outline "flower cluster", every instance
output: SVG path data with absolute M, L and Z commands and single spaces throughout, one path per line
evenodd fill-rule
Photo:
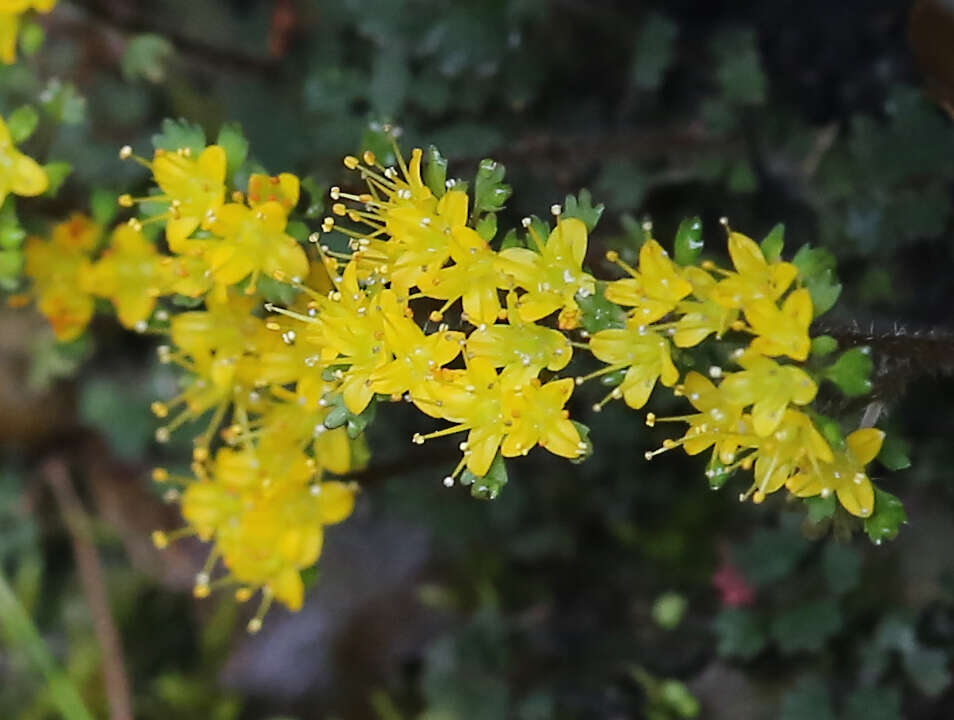
M 638 268 L 631 268 L 612 251 L 608 257 L 630 276 L 607 284 L 606 298 L 628 309 L 625 328 L 603 330 L 592 335 L 589 346 L 595 357 L 609 364 L 603 372 L 627 371 L 624 378 L 608 397 L 622 397 L 631 408 L 642 408 L 658 380 L 687 398 L 697 412 L 679 417 L 657 418 L 652 412 L 646 417 L 649 425 L 664 421 L 687 423 L 688 429 L 681 438 L 666 441 L 661 449 L 647 453 L 647 458 L 680 446 L 691 456 L 712 448 L 712 458 L 707 474 L 717 487 L 737 468 L 754 470 L 754 481 L 743 499 L 751 496 L 756 503 L 785 486 L 798 497 L 835 496 L 851 515 L 868 518 L 874 510 L 874 489 L 863 468 L 879 453 L 884 433 L 869 427 L 829 443 L 806 411 L 817 395 L 818 384 L 803 366 L 811 350 L 810 326 L 814 317 L 812 297 L 807 287 L 797 287 L 798 267 L 777 257 L 769 261 L 757 243 L 741 233 L 728 231 L 728 251 L 734 269 L 722 269 L 710 261 L 684 267 L 674 264 L 656 240 L 648 239 L 640 251 Z M 740 369 L 731 373 L 713 365 L 708 373 L 718 384 L 691 370 L 679 385 L 679 373 L 671 358 L 672 348 L 692 348 L 711 335 L 721 339 L 727 333 L 749 337 L 747 345 L 731 352 L 731 362 Z
M 669 420 L 689 425 L 684 434 L 646 457 L 680 446 L 693 455 L 712 449 L 708 478 L 715 487 L 740 467 L 755 474 L 747 496 L 758 502 L 785 486 L 795 497 L 835 496 L 851 515 L 870 517 L 876 496 L 864 468 L 879 452 L 883 432 L 864 427 L 842 440 L 811 407 L 825 370 L 814 365 L 810 327 L 817 310 L 802 270 L 738 232 L 727 232 L 732 270 L 699 259 L 701 224 L 690 226 L 689 252 L 677 263 L 656 240 L 647 236 L 632 266 L 613 250 L 606 257 L 626 273 L 622 280 L 598 281 L 586 267 L 589 234 L 600 213 L 553 205 L 553 223 L 530 217 L 498 242 L 497 214 L 509 194 L 500 166 L 485 160 L 473 188 L 445 177 L 439 154 L 415 149 L 405 161 L 395 142 L 387 163 L 369 151 L 343 160 L 360 181 L 330 189 L 331 212 L 311 236 L 297 213 L 303 185 L 297 176 L 252 174 L 237 188 L 234 160 L 222 145 L 156 150 L 151 160 L 120 151 L 149 170 L 155 186 L 143 197 L 121 196 L 119 205 L 140 210 L 102 240 L 103 229 L 80 214 L 53 228 L 49 239 L 31 238 L 26 251 L 33 295 L 61 341 L 78 337 L 93 316 L 95 298 L 108 299 L 125 328 L 167 336 L 158 357 L 184 370 L 180 395 L 153 404 L 161 443 L 184 424 L 198 421 L 190 475 L 156 469 L 154 476 L 181 505 L 185 528 L 153 534 L 160 547 L 179 536 L 196 535 L 213 545 L 206 567 L 197 576 L 195 594 L 204 597 L 215 586 L 234 584 L 240 600 L 261 591 L 261 604 L 249 627 L 255 630 L 274 599 L 295 610 L 304 602 L 303 572 L 320 557 L 324 528 L 351 515 L 357 486 L 346 478 L 367 461 L 363 433 L 379 401 L 411 402 L 437 428 L 408 438 L 414 443 L 460 434 L 461 459 L 442 482 L 467 485 L 480 497 L 496 496 L 504 461 L 539 448 L 577 462 L 591 452 L 588 428 L 570 419 L 567 406 L 578 385 L 598 375 L 615 386 L 594 410 L 619 397 L 632 409 L 643 409 L 658 383 L 687 398 L 696 412 L 677 417 L 646 416 L 649 425 Z M 724 351 L 736 370 L 711 366 L 707 377 L 694 370 L 704 346 Z M 582 377 L 567 372 L 571 362 L 587 362 L 587 353 L 606 366 Z

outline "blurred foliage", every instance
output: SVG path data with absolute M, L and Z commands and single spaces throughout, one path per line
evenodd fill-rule
M 25 237 L 80 206 L 105 223 L 114 217 L 117 191 L 145 181 L 144 173 L 115 159 L 118 146 L 185 145 L 216 137 L 228 149 L 230 170 L 246 165 L 307 174 L 308 217 L 321 218 L 326 188 L 341 182 L 340 156 L 367 147 L 385 157 L 380 124 L 397 121 L 410 144 L 438 145 L 448 160 L 430 163 L 427 181 L 436 190 L 485 158 L 474 190 L 480 212 L 506 226 L 565 197 L 566 213 L 602 228 L 590 264 L 610 246 L 631 262 L 650 217 L 661 237 L 679 236 L 682 254 L 720 245 L 717 219 L 723 215 L 775 248 L 782 219 L 790 246 L 811 245 L 797 262 L 817 304 L 839 301 L 828 341 L 812 349 L 827 378 L 849 394 L 870 382 L 896 428 L 878 461 L 889 471 L 915 465 L 885 485 L 912 508 L 912 525 L 893 503 L 865 524 L 873 541 L 901 533 L 892 547 L 844 541 L 846 514 L 820 498 L 805 517 L 774 497 L 757 509 L 708 490 L 692 460 L 644 462 L 641 454 L 664 436 L 620 407 L 587 418 L 600 450 L 579 466 L 533 457 L 475 495 L 503 493 L 491 506 L 441 486 L 443 458 L 409 454 L 401 407 L 371 428 L 377 452 L 353 533 L 331 535 L 314 596 L 299 616 L 277 615 L 254 641 L 243 636 L 239 606 L 224 595 L 200 604 L 143 558 L 118 521 L 161 504 L 154 491 L 128 496 L 129 476 L 82 479 L 92 508 L 115 494 L 123 512 L 98 518 L 97 536 L 128 658 L 138 718 L 457 720 L 640 717 L 811 720 L 885 720 L 954 717 L 954 565 L 951 560 L 954 452 L 942 431 L 954 422 L 950 379 L 906 382 L 903 398 L 885 379 L 894 368 L 879 355 L 878 338 L 899 330 L 950 327 L 954 126 L 925 95 L 905 39 L 906 4 L 882 0 L 861 4 L 492 0 L 222 0 L 149 3 L 63 0 L 55 12 L 22 30 L 22 63 L 0 69 L 0 110 L 15 136 L 63 182 L 58 197 L 0 209 L 0 286 L 16 291 Z M 53 658 L 98 717 L 105 716 L 100 660 L 65 533 L 34 468 L 45 454 L 68 451 L 96 432 L 145 484 L 147 465 L 166 458 L 152 442 L 146 402 L 174 381 L 154 368 L 148 341 L 105 328 L 64 347 L 38 325 L 25 347 L 3 384 L 70 398 L 69 433 L 16 442 L 0 435 L 0 566 Z M 0 656 L 0 717 L 46 720 L 57 717 L 55 698 L 19 647 L 11 643 Z M 619 322 L 598 292 L 584 308 L 590 331 Z M 845 344 L 845 322 L 889 328 Z M 21 418 L 22 406 L 3 406 L 0 415 Z M 704 231 L 678 223 L 698 215 Z M 844 287 L 829 273 L 836 257 Z M 861 420 L 865 407 L 839 408 Z

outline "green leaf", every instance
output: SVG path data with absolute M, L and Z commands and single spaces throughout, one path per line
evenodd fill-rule
M 589 426 L 574 420 L 570 420 L 579 433 L 581 440 L 586 446 L 578 456 L 569 460 L 574 464 L 579 464 L 585 461 L 593 455 L 594 449 L 593 443 L 590 437 L 591 430 Z
M 29 138 L 35 131 L 39 120 L 39 116 L 36 110 L 32 106 L 24 105 L 13 111 L 7 118 L 7 125 L 12 139 L 15 144 L 20 144 Z
M 683 266 L 690 266 L 695 264 L 703 249 L 704 245 L 702 238 L 702 220 L 697 216 L 684 219 L 678 227 L 674 244 L 674 258 L 676 263 Z
M 347 435 L 352 439 L 355 439 L 363 433 L 376 416 L 377 402 L 373 399 L 366 408 L 359 415 L 349 414 L 346 424 Z
M 832 308 L 841 292 L 841 286 L 835 273 L 836 262 L 833 254 L 825 248 L 812 249 L 810 245 L 805 245 L 796 254 L 792 261 L 798 269 L 800 279 L 811 295 L 815 318 Z
M 148 410 L 147 385 L 130 382 L 122 382 L 111 378 L 99 377 L 83 382 L 80 387 L 79 414 L 84 423 L 101 431 L 108 440 L 113 451 L 119 456 L 126 459 L 141 457 L 152 441 L 155 421 Z
M 838 349 L 838 342 L 832 337 L 828 335 L 822 335 L 812 339 L 811 346 L 811 355 L 814 357 L 825 357 Z
M 836 716 L 833 708 L 829 690 L 824 685 L 819 678 L 807 677 L 800 680 L 794 689 L 788 692 L 783 698 L 779 720 L 836 720 Z
M 319 184 L 317 180 L 312 176 L 308 176 L 301 180 L 301 188 L 306 191 L 308 203 L 304 211 L 304 216 L 309 219 L 314 219 L 322 217 L 325 213 L 325 200 L 328 190 L 328 186 Z
M 784 654 L 791 654 L 801 651 L 817 652 L 823 648 L 826 642 L 842 628 L 843 622 L 841 613 L 837 603 L 833 598 L 825 598 L 811 602 L 803 602 L 773 619 L 770 632 Z
M 851 591 L 857 586 L 860 579 L 862 560 L 858 551 L 851 546 L 835 542 L 829 542 L 824 549 L 822 556 L 822 568 L 828 585 L 837 596 Z
M 684 595 L 674 592 L 668 592 L 659 596 L 654 603 L 652 610 L 652 616 L 657 625 L 666 630 L 673 630 L 681 623 L 688 607 L 688 603 Z
M 595 293 L 587 297 L 577 296 L 576 301 L 582 312 L 581 322 L 584 328 L 591 334 L 610 328 L 624 328 L 626 321 L 626 315 L 622 308 L 608 300 L 605 295 L 606 282 L 598 281 Z
M 11 249 L 9 250 L 0 250 L 0 278 L 18 278 L 23 267 L 24 257 L 20 250 Z
M 827 416 L 816 413 L 811 414 L 816 426 L 833 450 L 843 450 L 846 446 L 844 435 L 841 426 L 839 422 Z
M 217 137 L 216 144 L 222 146 L 225 151 L 227 159 L 227 174 L 229 178 L 233 177 L 236 171 L 243 166 L 248 156 L 249 144 L 239 123 L 229 123 L 222 126 Z
M 40 95 L 40 102 L 45 111 L 58 123 L 70 125 L 82 123 L 85 118 L 86 110 L 86 99 L 80 96 L 73 84 L 65 84 L 58 79 L 52 79 Z
M 727 99 L 740 104 L 761 104 L 765 102 L 766 96 L 767 79 L 763 70 L 754 31 L 748 28 L 725 31 L 715 37 L 713 49 L 717 59 L 716 76 Z
M 776 529 L 758 528 L 746 543 L 734 546 L 733 556 L 744 576 L 756 586 L 764 586 L 774 582 L 790 574 L 809 549 L 810 545 L 795 528 L 781 527 Z
M 902 661 L 905 671 L 912 682 L 923 694 L 929 697 L 936 697 L 943 693 L 949 686 L 951 682 L 951 675 L 947 668 L 948 660 L 947 653 L 940 649 L 927 648 L 920 645 L 902 652 Z
M 874 366 L 870 354 L 870 347 L 859 347 L 843 352 L 836 362 L 824 371 L 823 376 L 837 385 L 847 397 L 855 397 L 869 393 L 872 386 L 870 378 Z
M 905 469 L 911 466 L 911 461 L 908 454 L 910 448 L 909 443 L 895 433 L 886 433 L 882 446 L 877 458 L 881 465 L 889 470 L 894 471 Z
M 503 182 L 506 170 L 504 165 L 491 159 L 485 159 L 480 162 L 474 185 L 474 202 L 476 211 L 496 212 L 502 209 L 512 193 L 512 187 Z
M 19 42 L 21 50 L 25 56 L 30 57 L 34 56 L 41 48 L 45 40 L 45 32 L 42 26 L 34 22 L 28 22 L 23 25 L 19 35 Z
M 258 278 L 257 285 L 258 291 L 266 301 L 278 305 L 287 307 L 293 305 L 298 295 L 298 291 L 292 285 L 280 282 L 267 275 L 262 275 Z
M 524 245 L 515 229 L 511 229 L 506 234 L 501 242 L 500 251 L 515 247 L 524 247 Z
M 735 474 L 737 467 L 730 467 L 721 462 L 717 452 L 713 452 L 707 467 L 705 474 L 711 489 L 718 490 L 722 488 L 728 479 Z
M 156 84 L 163 82 L 166 76 L 166 63 L 173 54 L 175 48 L 169 40 L 158 34 L 147 33 L 133 37 L 128 43 L 120 63 L 122 74 L 127 81 L 131 81 L 141 78 Z
M 903 720 L 900 692 L 895 688 L 872 688 L 859 689 L 853 692 L 846 701 L 842 720 Z
M 168 118 L 162 121 L 160 133 L 153 135 L 152 142 L 155 149 L 161 149 L 169 151 L 175 151 L 181 149 L 189 149 L 196 157 L 206 147 L 206 136 L 204 130 L 198 125 L 183 119 L 176 120 Z
M 48 176 L 49 186 L 43 196 L 50 197 L 55 197 L 66 180 L 72 172 L 73 168 L 71 164 L 66 162 L 54 162 L 42 166 Z
M 119 210 L 118 200 L 119 194 L 114 191 L 102 188 L 95 188 L 91 194 L 90 201 L 91 215 L 94 221 L 101 226 L 105 227 L 111 224 L 118 214 Z
M 27 235 L 26 231 L 18 225 L 4 225 L 0 227 L 0 249 L 5 250 L 17 250 L 22 244 Z
M 739 608 L 729 608 L 720 612 L 714 620 L 714 629 L 718 638 L 717 653 L 723 657 L 750 660 L 760 653 L 766 645 L 768 638 L 764 623 L 756 614 L 751 611 Z
M 588 232 L 592 232 L 597 225 L 605 209 L 605 204 L 601 204 L 593 206 L 591 194 L 588 189 L 581 189 L 577 196 L 571 195 L 566 195 L 562 216 L 564 218 L 576 218 L 582 221 L 586 225 Z
M 640 29 L 633 58 L 631 74 L 632 84 L 637 88 L 648 91 L 655 90 L 659 87 L 666 71 L 671 65 L 675 55 L 675 42 L 678 35 L 678 25 L 667 17 L 654 12 L 649 14 Z
M 803 502 L 808 511 L 808 518 L 812 523 L 816 525 L 833 517 L 836 509 L 836 502 L 834 494 L 827 497 L 818 496 L 804 498 Z
M 496 213 L 486 213 L 478 223 L 476 229 L 477 233 L 488 243 L 492 241 L 497 232 L 497 217 Z
M 448 162 L 441 154 L 436 146 L 430 145 L 425 155 L 425 162 L 423 174 L 425 183 L 434 195 L 439 198 L 443 196 L 446 191 L 445 183 L 447 178 L 447 170 Z
M 462 484 L 471 486 L 471 493 L 473 497 L 486 500 L 494 500 L 508 481 L 507 469 L 502 455 L 498 452 L 486 474 L 482 477 L 477 476 L 468 470 L 464 471 L 461 480 Z
M 890 540 L 896 537 L 902 524 L 907 523 L 907 517 L 902 501 L 892 494 L 875 487 L 875 501 L 873 513 L 864 523 L 865 531 L 873 543 L 879 544 L 886 539 Z
M 677 680 L 670 679 L 663 682 L 659 688 L 659 699 L 680 718 L 694 718 L 699 715 L 700 705 L 698 699 L 694 697 L 685 684 Z
M 763 255 L 767 261 L 771 263 L 779 260 L 784 247 L 784 240 L 785 226 L 781 223 L 777 223 L 770 231 L 760 244 Z

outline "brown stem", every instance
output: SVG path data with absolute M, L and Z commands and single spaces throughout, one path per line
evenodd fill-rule
M 133 720 L 132 697 L 120 637 L 113 618 L 106 590 L 104 573 L 94 542 L 91 524 L 72 483 L 66 463 L 62 459 L 52 458 L 43 465 L 43 475 L 52 490 L 70 536 L 84 594 L 92 616 L 94 631 L 101 651 L 105 685 L 111 720 Z

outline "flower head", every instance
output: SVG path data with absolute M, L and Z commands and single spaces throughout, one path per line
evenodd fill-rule
M 835 492 L 840 503 L 850 514 L 861 517 L 870 517 L 874 507 L 874 490 L 864 467 L 879 454 L 884 438 L 884 432 L 874 428 L 864 428 L 855 431 L 846 437 L 844 449 L 836 450 L 831 461 L 811 464 L 801 468 L 799 473 L 788 480 L 786 484 L 791 492 L 800 497 L 827 496 Z

